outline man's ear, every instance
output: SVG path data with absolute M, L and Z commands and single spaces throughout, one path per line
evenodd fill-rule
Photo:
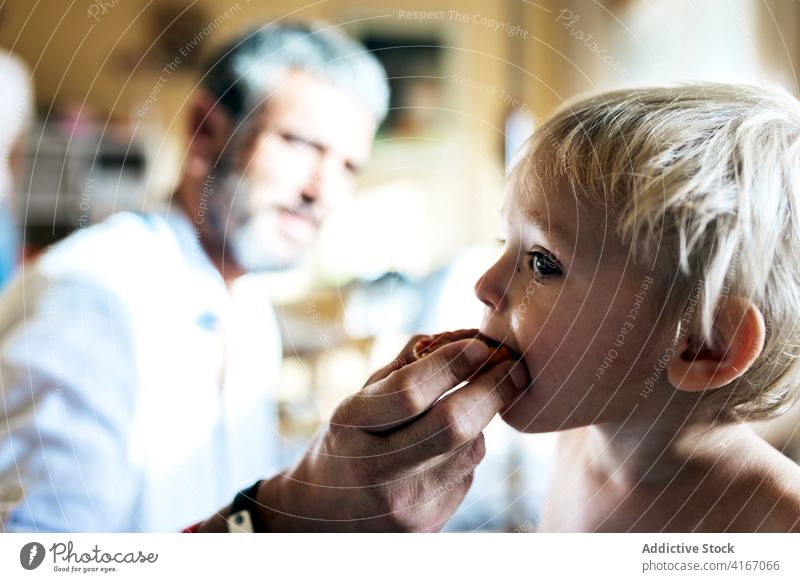
M 675 388 L 690 392 L 699 392 L 705 390 L 719 388 L 728 384 L 746 372 L 762 352 L 765 338 L 765 325 L 762 313 L 751 301 L 738 297 L 730 297 L 722 300 L 717 310 L 711 335 L 711 340 L 701 345 L 697 336 L 682 337 L 676 348 L 676 355 L 670 361 L 667 367 L 667 378 Z
M 194 178 L 203 179 L 211 173 L 223 149 L 229 140 L 232 122 L 230 116 L 212 95 L 202 90 L 198 90 L 191 99 L 188 119 L 189 141 L 185 172 Z

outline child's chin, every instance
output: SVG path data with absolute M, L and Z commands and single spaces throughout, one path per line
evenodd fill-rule
M 500 414 L 503 421 L 516 430 L 528 433 L 537 433 L 550 432 L 572 428 L 576 419 L 573 414 L 566 414 L 562 407 L 553 404 L 547 405 L 549 398 L 542 392 L 543 386 L 539 385 L 530 388 L 520 393 L 518 398 L 510 405 L 503 409 Z
M 505 409 L 500 413 L 502 420 L 507 424 L 518 431 L 532 433 L 543 432 L 547 432 L 549 429 L 543 426 L 543 419 L 534 411 L 528 406 L 523 397 L 518 401 Z

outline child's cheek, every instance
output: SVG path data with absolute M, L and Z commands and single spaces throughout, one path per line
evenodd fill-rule
M 575 356 L 575 346 L 563 341 L 567 336 L 569 324 L 562 321 L 552 313 L 546 311 L 535 317 L 519 318 L 513 323 L 514 331 L 514 336 L 532 378 L 538 377 L 543 380 L 554 375 L 568 374 L 580 358 Z
M 526 291 L 528 287 L 524 286 L 521 293 L 517 293 L 510 300 L 509 331 L 520 351 L 525 352 L 535 349 L 540 351 L 543 337 L 561 326 L 560 318 L 556 317 L 557 313 L 554 309 L 554 301 L 546 296 L 544 291 L 533 287 L 530 292 Z

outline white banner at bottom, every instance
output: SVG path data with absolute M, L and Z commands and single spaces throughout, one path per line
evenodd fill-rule
M 800 534 L 361 534 L 343 535 L 321 534 L 260 534 L 253 535 L 191 534 L 30 534 L 0 534 L 0 580 L 102 580 L 113 582 L 128 580 L 269 580 L 290 577 L 301 580 L 353 580 L 395 581 L 430 580 L 436 577 L 463 580 L 608 580 L 618 582 L 637 580 L 800 581 Z

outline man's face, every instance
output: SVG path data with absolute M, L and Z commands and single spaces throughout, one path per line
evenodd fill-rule
M 311 245 L 322 220 L 353 191 L 356 172 L 368 161 L 375 129 L 375 118 L 366 108 L 335 87 L 306 73 L 297 72 L 286 75 L 267 98 L 267 104 L 257 118 L 243 122 L 255 127 L 254 137 L 246 141 L 225 189 L 232 198 L 231 213 L 223 222 L 227 224 L 226 247 L 235 260 L 247 271 L 283 268 L 293 265 Z

